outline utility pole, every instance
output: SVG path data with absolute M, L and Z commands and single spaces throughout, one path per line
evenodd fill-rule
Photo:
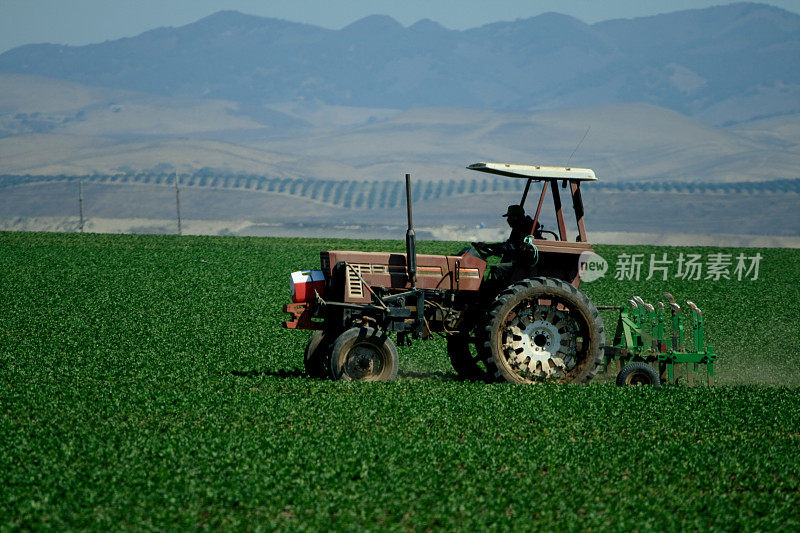
M 81 179 L 79 182 L 79 211 L 80 217 L 79 228 L 79 232 L 82 233 L 84 232 L 84 218 L 83 195 L 83 182 Z
M 180 201 L 179 178 L 177 171 L 175 174 L 175 184 L 176 198 L 177 220 L 178 234 L 182 236 L 182 229 L 181 214 Z

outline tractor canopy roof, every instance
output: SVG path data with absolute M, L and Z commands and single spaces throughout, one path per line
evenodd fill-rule
M 597 181 L 594 171 L 590 169 L 567 167 L 559 167 L 532 165 L 512 164 L 485 162 L 481 162 L 468 165 L 468 169 L 490 173 L 515 178 L 520 178 L 536 180 L 561 179 L 580 181 Z

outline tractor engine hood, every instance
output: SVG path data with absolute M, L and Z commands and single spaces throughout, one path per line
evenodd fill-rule
M 334 292 L 342 295 L 345 302 L 356 303 L 368 303 L 372 297 L 363 282 L 367 282 L 370 286 L 399 290 L 411 290 L 411 284 L 408 278 L 406 253 L 394 253 L 344 251 L 321 251 L 321 267 Z M 479 291 L 487 263 L 483 260 L 468 253 L 461 255 L 417 255 L 417 288 L 468 291 Z

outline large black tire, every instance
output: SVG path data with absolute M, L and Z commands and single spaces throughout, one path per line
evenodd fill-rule
M 488 360 L 488 355 L 484 348 L 483 343 L 472 338 L 466 335 L 456 334 L 447 336 L 447 349 L 451 364 L 456 373 L 461 379 L 482 381 L 489 382 L 494 381 L 494 373 L 489 371 Z
M 604 325 L 595 306 L 585 294 L 566 282 L 553 278 L 536 277 L 515 283 L 499 294 L 489 308 L 485 348 L 490 352 L 489 364 L 496 377 L 511 383 L 533 383 L 545 381 L 554 381 L 574 383 L 587 383 L 597 374 L 603 361 Z
M 636 361 L 628 364 L 623 367 L 617 376 L 616 383 L 619 387 L 640 385 L 643 386 L 652 386 L 658 389 L 661 385 L 661 381 L 659 376 L 655 369 L 650 365 L 641 361 Z
M 311 335 L 305 349 L 304 358 L 304 365 L 306 373 L 309 377 L 320 379 L 324 379 L 329 377 L 331 352 L 333 343 L 336 340 L 322 330 L 318 330 Z
M 396 379 L 398 371 L 398 355 L 396 346 L 387 333 L 370 327 L 355 327 L 347 330 L 339 336 L 333 346 L 330 363 L 330 370 L 332 378 L 336 380 L 357 381 L 390 381 Z

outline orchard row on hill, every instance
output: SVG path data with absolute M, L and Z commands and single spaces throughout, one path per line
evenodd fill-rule
M 392 208 L 404 205 L 405 199 L 402 180 L 376 181 L 274 178 L 250 175 L 228 175 L 211 172 L 199 172 L 192 175 L 179 175 L 178 180 L 180 187 L 232 190 L 243 190 L 274 193 L 312 200 L 334 206 L 348 208 Z M 713 194 L 800 194 L 800 179 L 759 182 L 711 183 L 697 182 L 641 181 L 608 183 L 602 181 L 592 184 L 593 190 L 600 192 L 659 192 Z M 485 177 L 460 180 L 421 180 L 412 193 L 415 202 L 485 193 L 519 191 L 523 190 L 524 180 L 489 177 Z M 78 176 L 28 176 L 0 175 L 0 188 L 33 183 L 80 182 L 106 184 L 131 184 L 175 187 L 175 174 L 143 174 L 125 174 Z

